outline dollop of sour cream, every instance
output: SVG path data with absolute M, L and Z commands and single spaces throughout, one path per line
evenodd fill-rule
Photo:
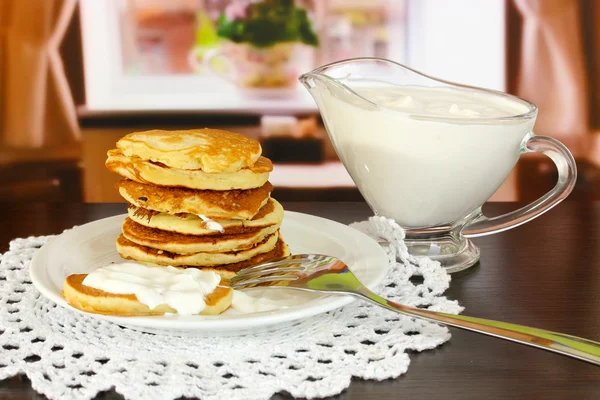
M 216 221 L 209 218 L 204 215 L 198 214 L 196 215 L 204 222 L 205 222 L 206 229 L 212 230 L 214 231 L 218 231 L 222 233 L 225 232 L 225 231 L 222 225 Z
M 204 271 L 194 268 L 180 269 L 170 266 L 151 266 L 130 262 L 112 264 L 99 268 L 88 274 L 83 281 L 83 285 L 114 294 L 134 294 L 140 302 L 152 309 L 162 304 L 166 304 L 176 310 L 179 315 L 192 315 L 200 313 L 206 306 L 205 297 L 214 291 L 221 281 L 221 277 L 217 273 L 210 271 Z
M 371 87 L 357 82 L 358 86 L 352 89 L 361 96 L 383 107 L 416 115 L 442 117 L 481 118 L 495 118 L 513 116 L 528 112 L 528 106 L 505 96 L 491 95 L 482 92 L 471 90 L 462 90 L 438 87 L 401 86 Z M 353 102 L 358 99 L 348 99 Z
M 253 297 L 241 291 L 234 290 L 233 295 L 231 308 L 236 311 L 242 314 L 248 314 L 269 311 L 286 307 L 281 302 L 270 300 L 271 299 Z

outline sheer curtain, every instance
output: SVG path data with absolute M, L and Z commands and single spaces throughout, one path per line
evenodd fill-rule
M 588 78 L 586 67 L 586 56 L 584 51 L 582 21 L 579 0 L 513 0 L 523 17 L 522 44 L 521 49 L 519 79 L 517 86 L 517 94 L 537 104 L 539 111 L 536 127 L 537 133 L 561 138 L 578 136 L 588 133 L 590 129 L 589 122 Z
M 80 135 L 74 103 L 65 74 L 59 51 L 61 42 L 77 4 L 76 0 L 0 0 L 0 97 L 2 101 L 0 109 L 0 133 L 3 147 L 22 148 L 33 148 L 52 147 L 70 144 L 79 140 Z

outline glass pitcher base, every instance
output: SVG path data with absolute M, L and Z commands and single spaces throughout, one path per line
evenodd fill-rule
M 449 235 L 444 235 L 426 238 L 411 235 L 408 231 L 404 240 L 410 254 L 416 257 L 428 257 L 435 261 L 439 261 L 441 265 L 449 273 L 453 273 L 465 270 L 476 264 L 479 260 L 480 256 L 480 250 L 472 241 L 462 237 L 457 239 Z

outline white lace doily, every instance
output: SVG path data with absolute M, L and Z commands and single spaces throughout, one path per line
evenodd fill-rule
M 348 387 L 352 377 L 379 380 L 398 377 L 407 370 L 409 363 L 408 350 L 421 351 L 434 348 L 450 339 L 448 329 L 442 326 L 402 316 L 359 300 L 343 308 L 311 318 L 274 332 L 238 337 L 218 337 L 204 338 L 164 336 L 141 333 L 62 308 L 43 298 L 31 284 L 27 270 L 32 257 L 49 237 L 31 237 L 12 241 L 8 252 L 0 256 L 0 380 L 19 374 L 26 374 L 35 390 L 52 399 L 90 399 L 100 392 L 113 388 L 127 399 L 174 399 L 182 396 L 208 399 L 267 399 L 277 392 L 289 392 L 293 397 L 316 398 L 338 394 Z M 386 250 L 391 264 L 390 272 L 378 291 L 382 295 L 405 304 L 451 313 L 459 313 L 463 307 L 441 295 L 449 287 L 450 277 L 438 264 L 430 260 L 417 261 L 407 254 L 402 228 L 378 216 L 353 225 L 374 237 L 380 237 L 392 243 Z M 410 279 L 417 276 L 419 283 L 413 283 Z

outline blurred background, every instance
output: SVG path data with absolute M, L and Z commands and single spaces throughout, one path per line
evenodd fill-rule
M 137 130 L 215 127 L 239 132 L 260 140 L 265 154 L 276 163 L 271 179 L 280 200 L 356 200 L 362 198 L 331 147 L 312 97 L 297 82 L 298 75 L 324 63 L 352 57 L 371 56 L 389 58 L 438 78 L 515 93 L 537 104 L 540 110 L 535 133 L 556 137 L 569 147 L 578 161 L 579 179 L 571 199 L 600 199 L 600 149 L 597 132 L 600 127 L 600 56 L 600 1 L 588 0 L 254 0 L 0 0 L 0 201 L 122 201 L 113 185 L 119 178 L 104 168 L 106 153 L 122 135 Z M 527 154 L 492 200 L 505 201 L 530 201 L 542 195 L 556 183 L 556 172 L 550 160 Z M 242 36 L 239 24 L 246 26 Z

